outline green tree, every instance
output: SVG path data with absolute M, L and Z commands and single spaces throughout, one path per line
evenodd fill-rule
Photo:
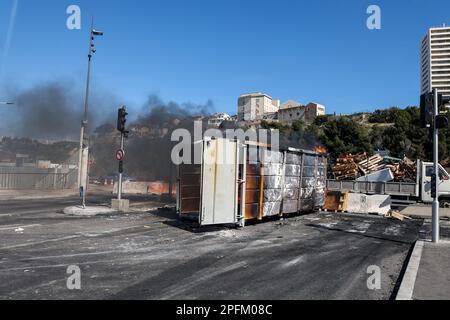
M 320 140 L 328 149 L 333 158 L 345 153 L 371 152 L 373 149 L 368 132 L 361 124 L 349 117 L 340 117 L 335 119 L 330 119 L 322 124 L 321 129 Z

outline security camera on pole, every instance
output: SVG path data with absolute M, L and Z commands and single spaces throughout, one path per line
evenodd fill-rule
M 85 208 L 86 206 L 86 194 L 88 182 L 88 168 L 89 146 L 88 139 L 86 139 L 86 135 L 88 122 L 88 109 L 89 105 L 90 85 L 91 64 L 93 55 L 96 53 L 95 45 L 94 43 L 95 37 L 103 36 L 103 32 L 94 29 L 94 18 L 92 18 L 92 22 L 91 26 L 89 46 L 88 53 L 88 63 L 87 72 L 86 91 L 85 98 L 83 119 L 81 124 L 80 135 L 79 153 L 78 168 L 78 187 L 80 191 L 80 196 L 82 199 L 82 207 Z
M 123 173 L 124 171 L 123 164 L 125 156 L 124 143 L 124 139 L 128 137 L 128 132 L 125 127 L 127 119 L 126 120 L 127 114 L 125 105 L 118 110 L 117 129 L 121 134 L 120 149 L 116 153 L 115 157 L 119 164 L 119 179 L 117 191 L 118 191 L 118 195 L 117 199 L 112 199 L 112 208 L 119 211 L 124 212 L 129 211 L 129 200 L 122 199 L 123 186 L 122 188 L 123 180 Z
M 422 127 L 432 129 L 433 143 L 433 157 L 434 167 L 433 174 L 431 178 L 431 195 L 434 200 L 432 206 L 432 241 L 435 243 L 439 243 L 440 239 L 440 219 L 439 210 L 440 206 L 439 199 L 439 186 L 440 182 L 439 165 L 439 130 L 449 128 L 449 120 L 447 116 L 440 114 L 440 107 L 446 104 L 450 101 L 450 98 L 443 98 L 442 94 L 440 94 L 436 88 L 432 92 L 423 94 L 421 97 L 420 109 L 421 107 L 421 117 Z

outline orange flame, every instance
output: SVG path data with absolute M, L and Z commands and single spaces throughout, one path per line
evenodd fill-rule
M 315 152 L 319 154 L 323 155 L 328 153 L 328 151 L 325 147 L 321 146 L 317 146 L 312 150 Z

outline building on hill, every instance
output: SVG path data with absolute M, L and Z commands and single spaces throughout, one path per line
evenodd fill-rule
M 238 102 L 238 121 L 248 121 L 263 120 L 264 115 L 278 112 L 280 108 L 280 100 L 275 100 L 270 96 L 264 93 L 258 92 L 259 93 L 244 94 L 239 97 Z
M 298 121 L 302 121 L 306 122 L 305 115 L 306 117 L 306 106 L 299 104 L 297 105 L 288 105 L 288 107 L 281 108 L 278 113 L 278 119 L 280 123 L 285 124 L 291 125 L 293 122 Z
M 304 106 L 302 104 L 294 100 L 289 100 L 287 101 L 281 105 L 280 110 L 283 109 L 290 109 L 292 108 Z
M 214 114 L 208 118 L 208 126 L 215 127 L 220 127 L 221 124 L 225 121 L 231 121 L 231 116 L 225 113 L 216 113 Z
M 291 125 L 296 121 L 302 121 L 308 124 L 313 123 L 317 117 L 326 114 L 326 107 L 320 104 L 312 102 L 306 105 L 304 105 L 294 100 L 289 100 L 281 105 L 280 104 L 279 100 L 273 100 L 269 95 L 262 93 L 256 93 L 252 94 L 245 94 L 240 96 L 238 102 L 238 121 L 255 124 L 263 120 L 267 121 L 278 122 L 287 125 Z
M 307 104 L 305 113 L 306 121 L 307 123 L 311 123 L 314 122 L 317 117 L 326 115 L 326 107 L 323 105 L 314 102 L 310 102 L 312 103 Z
M 297 121 L 302 121 L 306 124 L 312 124 L 318 116 L 321 116 L 326 114 L 325 106 L 315 103 L 310 103 L 306 105 L 303 105 L 297 102 L 291 100 L 284 104 L 282 108 L 278 111 L 278 119 L 280 123 L 290 125 Z
M 278 122 L 279 118 L 278 119 L 279 115 L 279 112 L 275 113 L 267 113 L 263 116 L 263 120 L 270 122 Z

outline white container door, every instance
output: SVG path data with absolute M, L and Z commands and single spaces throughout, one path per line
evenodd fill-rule
M 238 143 L 223 139 L 204 141 L 203 156 L 202 175 L 201 206 L 200 225 L 231 224 L 237 223 L 238 171 L 239 166 L 238 147 Z

